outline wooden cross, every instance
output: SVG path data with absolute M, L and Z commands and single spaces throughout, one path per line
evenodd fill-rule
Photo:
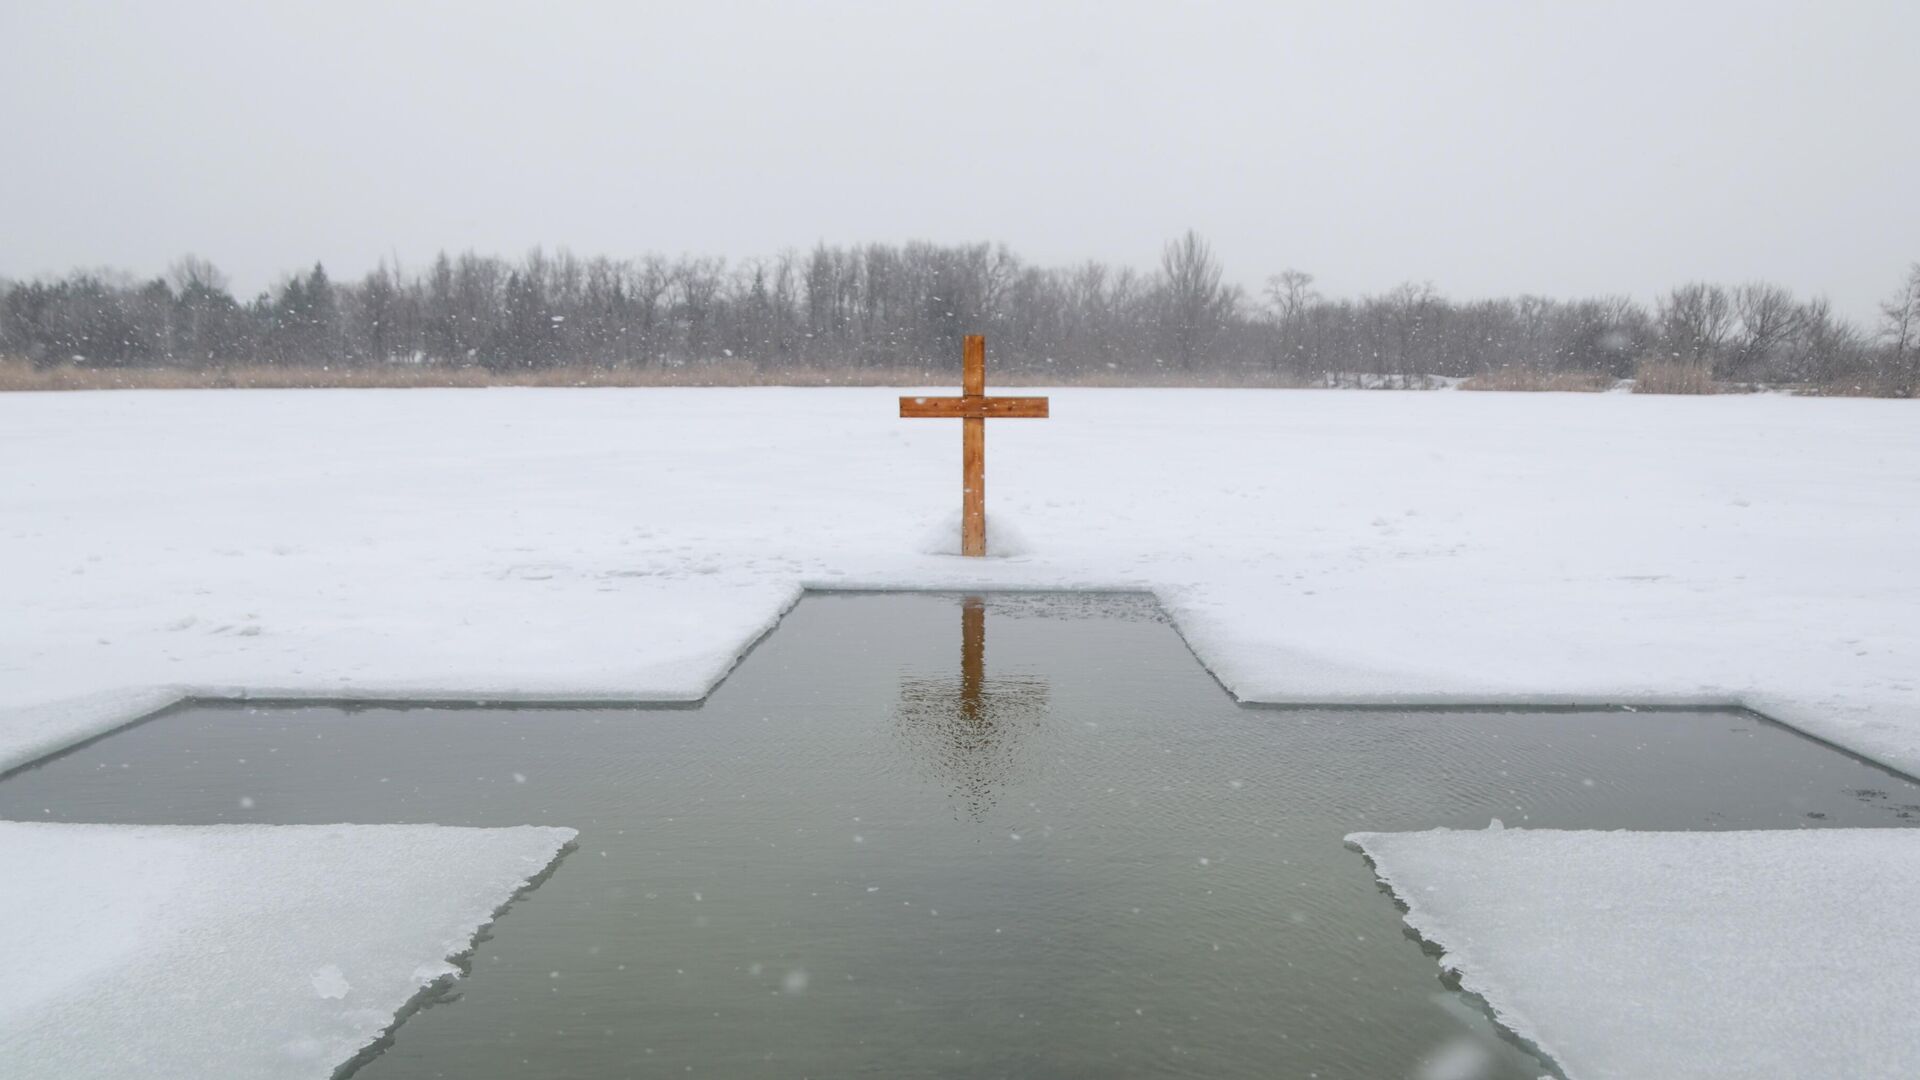
M 986 555 L 986 530 L 984 500 L 984 419 L 989 418 L 1047 418 L 1049 401 L 1047 397 L 989 397 L 985 395 L 985 341 L 983 335 L 967 335 L 964 343 L 963 397 L 900 397 L 900 416 L 904 418 L 963 418 L 963 474 L 962 555 L 979 557 Z

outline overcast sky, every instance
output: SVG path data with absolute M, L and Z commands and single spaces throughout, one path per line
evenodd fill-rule
M 1191 225 L 1212 240 L 1232 279 L 1253 287 L 1283 267 L 1311 270 L 1329 295 L 1357 294 L 1428 279 L 1449 295 L 1630 293 L 1644 299 L 1684 279 L 1773 279 L 1865 318 L 1920 250 L 1920 2 L 1837 3 L 1007 4 L 621 4 L 95 3 L 0 0 L 0 275 L 24 276 L 106 264 L 154 274 L 183 252 L 210 256 L 245 294 L 319 258 L 336 277 L 362 274 L 383 256 L 417 266 L 443 247 L 517 255 L 535 245 L 617 255 L 693 252 L 737 259 L 825 242 L 996 240 L 1045 265 L 1093 257 L 1149 268 L 1165 240 Z

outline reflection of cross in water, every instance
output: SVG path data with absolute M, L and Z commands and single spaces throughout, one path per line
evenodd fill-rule
M 903 677 L 897 718 L 914 762 L 932 772 L 965 804 L 970 816 L 980 819 L 1022 764 L 1019 749 L 1025 733 L 1036 728 L 1046 709 L 1047 687 L 1043 680 L 1001 677 L 988 681 L 985 672 L 985 605 L 981 597 L 964 597 L 961 610 L 961 665 L 957 687 L 950 678 Z
M 979 723 L 984 675 L 984 604 L 979 597 L 968 596 L 962 602 L 962 648 L 960 698 L 961 715 L 971 722 Z

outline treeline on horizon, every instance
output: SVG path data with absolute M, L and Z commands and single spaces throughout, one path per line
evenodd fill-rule
M 1089 262 L 1061 269 L 1030 265 L 1003 246 L 918 243 L 817 248 L 734 264 L 705 257 L 615 259 L 536 250 L 517 261 L 481 254 L 441 255 L 417 271 L 382 265 L 355 281 L 336 281 L 318 264 L 245 301 L 233 295 L 223 274 L 204 258 L 183 257 L 161 278 L 82 270 L 57 279 L 0 283 L 0 354 L 23 358 L 36 368 L 217 370 L 261 366 L 297 369 L 439 368 L 512 375 L 562 369 L 699 368 L 772 376 L 795 370 L 951 375 L 965 333 L 985 332 L 995 373 L 1033 378 L 1314 384 L 1366 376 L 1370 385 L 1413 385 L 1426 376 L 1485 377 L 1523 373 L 1619 380 L 1656 368 L 1718 383 L 1804 386 L 1831 392 L 1912 396 L 1920 391 L 1920 263 L 1915 264 L 1869 327 L 1838 318 L 1827 303 L 1767 283 L 1679 285 L 1648 307 L 1627 298 L 1448 300 L 1430 284 L 1410 283 L 1360 299 L 1322 297 L 1308 272 L 1283 270 L 1256 297 L 1228 283 L 1207 242 L 1191 232 L 1167 244 L 1153 273 Z

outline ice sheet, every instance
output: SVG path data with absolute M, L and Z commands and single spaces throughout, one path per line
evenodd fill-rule
M 1463 988 L 1481 996 L 1505 1025 L 1549 1054 L 1573 1080 L 1846 1077 L 1892 1080 L 1920 1076 L 1920 1024 L 1914 1023 L 1913 1004 L 1920 992 L 1920 931 L 1914 899 L 1920 896 L 1920 829 L 1839 829 L 1707 832 L 1600 832 L 1509 830 L 1353 834 L 1422 937 L 1445 950 L 1442 965 L 1458 971 Z
M 321 1080 L 381 1034 L 424 986 L 458 971 L 449 959 L 468 951 L 475 934 L 522 885 L 542 872 L 575 833 L 558 828 L 477 829 L 411 825 L 269 826 L 133 826 L 0 822 L 0 1075 L 12 1080 L 84 1080 L 90 1078 Z

